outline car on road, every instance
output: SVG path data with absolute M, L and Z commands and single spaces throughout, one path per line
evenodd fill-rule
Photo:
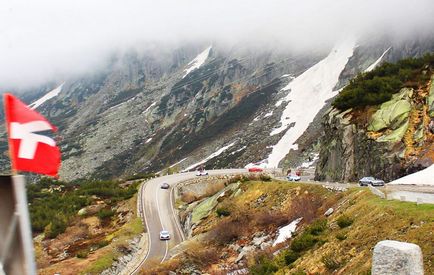
M 300 181 L 301 179 L 301 177 L 297 175 L 290 175 L 288 176 L 287 177 L 288 181 Z
M 362 186 L 366 186 L 370 185 L 375 186 L 384 186 L 385 182 L 383 180 L 374 178 L 375 177 L 363 177 L 363 178 L 359 180 L 359 185 Z
M 165 183 L 162 183 L 160 187 L 162 188 L 160 189 L 169 189 L 169 187 L 170 187 L 168 183 L 164 182 Z
M 160 235 L 159 236 L 160 240 L 170 240 L 170 235 L 169 231 L 165 230 L 161 230 L 163 231 L 160 231 Z
M 205 170 L 197 170 L 196 175 L 197 176 L 207 176 L 208 174 L 209 173 Z
M 264 170 L 263 168 L 259 167 L 250 167 L 249 169 L 248 167 L 248 172 L 263 172 Z

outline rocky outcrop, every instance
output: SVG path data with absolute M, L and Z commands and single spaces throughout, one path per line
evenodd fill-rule
M 324 129 L 323 135 L 321 139 L 322 144 L 320 154 L 320 158 L 317 166 L 315 179 L 319 180 L 336 181 L 355 181 L 361 177 L 370 175 L 386 179 L 391 179 L 398 176 L 400 168 L 397 164 L 400 160 L 399 155 L 400 149 L 403 150 L 403 144 L 395 143 L 394 144 L 377 142 L 368 136 L 365 129 L 359 128 L 356 123 L 352 123 L 352 114 L 351 110 L 341 113 L 335 109 L 331 109 L 326 113 L 323 125 Z
M 434 158 L 432 154 L 433 142 L 433 136 L 429 129 L 429 107 L 430 100 L 426 90 L 432 90 L 428 84 L 427 88 L 421 88 L 416 91 L 411 88 L 403 88 L 388 101 L 377 107 L 368 107 L 362 110 L 347 110 L 343 112 L 333 108 L 326 113 L 323 119 L 323 127 L 324 131 L 321 138 L 321 144 L 320 159 L 318 163 L 315 176 L 317 180 L 338 181 L 355 181 L 365 176 L 373 176 L 388 181 L 393 180 L 411 172 L 425 168 L 434 163 Z

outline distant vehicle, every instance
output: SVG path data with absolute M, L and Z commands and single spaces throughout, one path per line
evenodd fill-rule
M 164 230 L 163 230 L 161 231 L 160 232 L 160 237 L 159 235 L 160 240 L 170 240 L 170 233 L 168 231 Z
M 169 189 L 169 187 L 170 187 L 168 183 L 164 182 L 165 183 L 162 183 L 160 187 L 162 188 L 160 189 Z
M 297 175 L 291 175 L 287 176 L 287 179 L 290 181 L 300 181 L 301 179 L 301 177 Z
M 197 170 L 196 176 L 207 176 L 208 174 L 209 173 L 205 170 Z
M 375 179 L 374 177 L 363 177 L 363 178 L 359 180 L 359 185 L 362 186 L 366 186 L 370 185 L 375 186 L 384 186 L 385 182 L 384 181 L 379 179 Z
M 250 167 L 249 169 L 248 167 L 248 172 L 263 172 L 264 170 L 263 168 L 259 167 Z

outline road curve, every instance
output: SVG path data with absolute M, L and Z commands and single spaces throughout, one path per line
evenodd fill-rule
M 139 261 L 137 266 L 133 270 L 132 274 L 137 272 L 149 262 L 155 263 L 162 262 L 168 259 L 169 250 L 184 240 L 185 238 L 174 209 L 174 187 L 179 183 L 197 177 L 195 172 L 188 172 L 159 177 L 150 180 L 140 186 L 138 197 L 138 211 L 146 227 L 149 241 L 148 247 L 148 251 L 145 257 Z M 223 169 L 219 170 L 208 170 L 209 176 L 216 175 L 220 175 L 246 173 L 246 169 Z M 164 229 L 169 231 L 172 238 L 168 241 L 159 241 L 159 232 Z M 160 185 L 165 182 L 170 185 L 170 189 L 161 189 Z

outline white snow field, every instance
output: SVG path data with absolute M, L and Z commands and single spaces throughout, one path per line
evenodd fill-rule
M 204 159 L 196 163 L 191 165 L 183 170 L 181 171 L 188 171 L 200 165 L 204 164 L 211 159 L 216 157 L 218 156 L 228 149 L 234 145 L 235 145 L 236 141 L 235 141 L 219 149 Z
M 429 185 L 434 186 L 434 164 L 423 170 L 417 172 L 403 177 L 395 180 L 387 184 L 399 184 L 420 185 Z
M 284 242 L 288 239 L 292 237 L 292 235 L 296 230 L 296 228 L 298 224 L 302 219 L 303 218 L 299 218 L 293 221 L 289 224 L 279 229 L 278 236 L 274 242 L 273 245 L 274 246 L 280 243 Z
M 63 82 L 62 84 L 46 94 L 42 97 L 29 105 L 29 106 L 31 109 L 35 109 L 37 108 L 50 99 L 56 97 L 61 91 L 64 84 Z
M 353 38 L 344 41 L 333 48 L 329 55 L 297 77 L 281 90 L 288 91 L 288 95 L 284 98 L 278 101 L 275 105 L 287 104 L 280 119 L 281 125 L 273 130 L 269 135 L 275 135 L 287 130 L 281 139 L 274 145 L 271 153 L 268 157 L 268 167 L 272 168 L 276 168 L 281 160 L 283 159 L 290 149 L 298 149 L 296 141 L 304 132 L 324 105 L 326 101 L 336 95 L 338 91 L 333 91 L 339 79 L 340 74 L 344 69 L 350 57 L 352 56 L 356 40 Z M 287 129 L 291 123 L 295 123 L 294 127 Z
M 369 72 L 373 70 L 381 61 L 386 53 L 392 48 L 390 46 L 388 49 L 384 51 L 382 55 L 372 64 L 365 70 L 365 72 Z
M 187 67 L 184 71 L 184 76 L 181 78 L 185 78 L 188 74 L 197 69 L 201 67 L 205 62 L 209 55 L 212 46 L 210 46 L 202 52 L 194 59 L 190 62 L 188 63 Z

